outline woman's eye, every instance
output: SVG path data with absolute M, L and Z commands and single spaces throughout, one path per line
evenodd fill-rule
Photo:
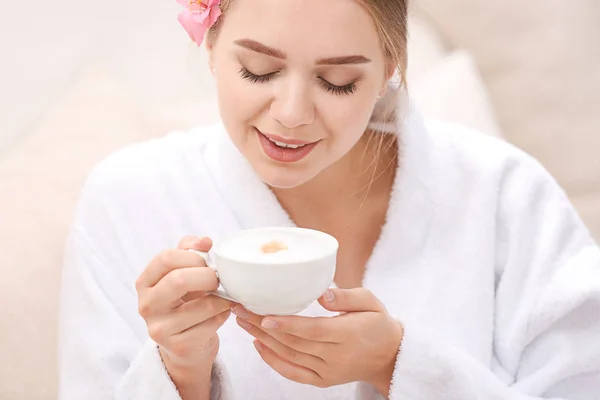
M 349 95 L 355 92 L 357 87 L 356 82 L 351 83 L 347 85 L 341 86 L 334 85 L 322 78 L 319 78 L 324 88 L 329 92 L 336 95 Z
M 255 83 L 261 83 L 268 82 L 271 78 L 277 74 L 277 72 L 269 73 L 270 74 L 258 75 L 254 74 L 244 67 L 242 67 L 239 71 L 243 79 L 249 80 L 250 82 Z
M 347 95 L 351 94 L 355 92 L 357 87 L 356 82 L 351 83 L 343 86 L 339 86 L 332 84 L 323 78 L 319 77 L 320 82 L 324 89 L 329 92 L 336 95 Z M 258 75 L 251 72 L 246 68 L 242 67 L 239 72 L 243 79 L 245 79 L 253 83 L 263 83 L 267 82 L 273 78 L 279 72 L 274 72 L 262 75 Z

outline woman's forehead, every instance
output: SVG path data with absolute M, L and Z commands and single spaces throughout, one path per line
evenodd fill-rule
M 233 6 L 227 13 L 221 34 L 226 35 L 231 42 L 246 39 L 251 39 L 282 51 L 291 58 L 298 56 L 311 56 L 315 59 L 356 54 L 360 54 L 372 59 L 377 57 L 380 51 L 379 40 L 374 22 L 365 8 L 356 0 L 235 0 Z

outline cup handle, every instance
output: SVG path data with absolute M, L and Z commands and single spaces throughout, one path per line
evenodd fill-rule
M 200 251 L 193 249 L 189 249 L 188 251 L 192 252 L 200 256 L 204 259 L 207 266 L 215 271 L 218 279 L 218 273 L 217 268 L 210 259 L 209 253 Z M 226 291 L 220 289 L 213 292 L 207 292 L 210 294 L 232 302 L 238 302 L 234 298 L 229 295 Z

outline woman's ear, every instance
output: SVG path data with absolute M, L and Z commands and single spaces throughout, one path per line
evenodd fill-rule
M 389 63 L 386 70 L 386 82 L 387 82 L 392 79 L 394 75 L 396 72 L 397 66 L 392 63 Z
M 206 47 L 208 55 L 208 66 L 214 78 L 215 75 L 215 70 L 213 57 L 213 44 L 210 40 L 206 40 Z
M 396 66 L 391 63 L 387 65 L 385 73 L 384 81 L 380 92 L 379 95 L 381 97 L 385 96 L 388 86 L 389 81 L 391 80 L 396 72 Z

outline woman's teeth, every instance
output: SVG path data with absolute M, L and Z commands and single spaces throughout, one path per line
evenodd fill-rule
M 267 137 L 270 141 L 274 143 L 279 147 L 284 148 L 297 149 L 305 146 L 305 144 L 303 145 L 294 145 L 288 144 L 281 142 L 276 141 L 271 139 Z

